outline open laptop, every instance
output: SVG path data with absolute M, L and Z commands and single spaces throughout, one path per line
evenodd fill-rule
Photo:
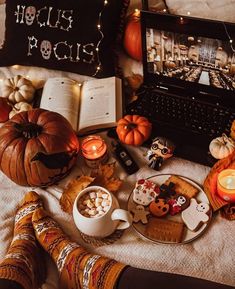
M 153 136 L 164 136 L 171 139 L 176 145 L 175 155 L 184 158 L 203 164 L 212 166 L 215 161 L 208 152 L 210 141 L 214 138 L 220 136 L 224 133 L 229 134 L 232 122 L 235 118 L 235 24 L 182 16 L 177 16 L 153 12 L 141 11 L 142 48 L 143 56 L 143 68 L 144 82 L 137 93 L 138 99 L 126 107 L 127 113 L 146 116 L 153 124 Z

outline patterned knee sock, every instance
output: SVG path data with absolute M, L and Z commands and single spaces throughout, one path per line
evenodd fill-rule
M 37 193 L 31 191 L 26 194 L 16 214 L 15 219 L 14 234 L 13 239 L 8 250 L 7 254 L 1 262 L 0 265 L 0 279 L 12 280 L 20 284 L 23 288 L 28 289 L 35 289 L 39 287 L 43 282 L 46 276 L 45 266 L 39 266 L 42 264 L 43 252 L 38 243 L 35 236 L 34 229 L 32 223 L 32 214 L 35 209 L 42 207 L 42 202 L 40 198 Z
M 125 265 L 111 259 L 97 255 L 91 254 L 78 244 L 71 241 L 64 233 L 53 219 L 47 215 L 47 214 L 43 209 L 39 209 L 34 212 L 32 219 L 36 237 L 42 246 L 51 256 L 55 262 L 58 268 L 60 276 L 60 288 L 63 289 L 110 289 L 114 288 L 115 284 L 120 273 L 124 269 Z

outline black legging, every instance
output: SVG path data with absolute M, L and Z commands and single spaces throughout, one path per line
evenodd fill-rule
M 0 279 L 0 288 L 3 289 L 24 289 L 20 284 L 14 281 L 6 279 Z
M 164 289 L 171 289 L 180 288 L 184 289 L 188 288 L 193 289 L 234 289 L 235 287 L 230 286 L 201 279 L 174 274 L 158 272 L 140 269 L 135 268 L 131 267 L 127 267 L 120 276 L 115 289 L 157 289 L 155 288 Z M 21 285 L 13 281 L 4 279 L 0 279 L 0 289 L 24 289 Z
M 120 276 L 115 289 L 158 289 L 156 288 L 163 289 L 174 289 L 179 288 L 186 289 L 190 288 L 191 289 L 234 289 L 235 287 L 230 286 L 201 279 L 180 275 L 176 274 L 159 272 L 152 271 L 134 268 L 135 267 L 127 267 Z

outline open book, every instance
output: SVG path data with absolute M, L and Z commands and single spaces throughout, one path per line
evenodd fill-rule
M 74 130 L 79 134 L 83 134 L 105 128 L 114 127 L 119 119 L 122 117 L 122 86 L 121 79 L 114 77 L 99 79 L 95 79 L 84 81 L 83 83 L 79 83 L 69 78 L 63 77 L 57 78 L 49 78 L 46 82 L 43 89 L 41 100 L 40 107 L 49 110 L 57 112 L 64 116 L 71 124 Z

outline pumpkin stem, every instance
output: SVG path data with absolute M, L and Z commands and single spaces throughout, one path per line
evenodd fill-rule
M 131 130 L 135 129 L 137 126 L 135 123 L 128 123 L 125 127 L 126 129 Z
M 30 123 L 23 124 L 15 123 L 15 127 L 25 138 L 30 139 L 39 136 L 39 135 L 42 131 L 42 127 L 34 123 L 28 122 Z

